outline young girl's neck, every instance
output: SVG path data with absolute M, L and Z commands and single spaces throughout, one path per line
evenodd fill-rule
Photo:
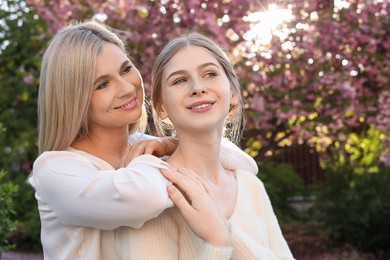
M 188 168 L 194 170 L 199 176 L 207 178 L 213 181 L 218 181 L 219 175 L 223 169 L 222 165 L 220 161 L 220 154 L 221 138 L 220 136 L 208 137 L 202 137 L 198 135 L 191 134 L 186 136 L 182 135 L 179 138 L 179 145 L 177 149 L 174 153 L 168 160 L 170 165 L 175 168 L 181 168 L 179 167 Z

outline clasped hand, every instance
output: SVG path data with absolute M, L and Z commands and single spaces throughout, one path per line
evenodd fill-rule
M 164 137 L 160 138 L 146 140 L 143 140 L 132 145 L 127 147 L 126 151 L 124 153 L 121 158 L 121 165 L 124 166 L 128 165 L 134 158 L 140 155 L 145 154 L 151 154 L 160 157 L 167 155 L 171 155 L 176 149 L 178 145 L 178 141 L 176 138 L 168 137 Z

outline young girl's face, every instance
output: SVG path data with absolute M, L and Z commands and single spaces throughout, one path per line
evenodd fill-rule
M 94 82 L 94 88 L 89 109 L 89 118 L 91 129 L 95 127 L 110 128 L 123 127 L 135 122 L 139 119 L 142 113 L 143 95 L 143 84 L 142 79 L 138 71 L 125 54 L 118 46 L 110 43 L 106 43 L 103 48 L 102 53 L 98 54 Z
M 179 134 L 182 129 L 193 130 L 213 130 L 217 129 L 222 132 L 224 122 L 229 110 L 232 97 L 230 83 L 221 65 L 210 51 L 202 47 L 192 46 L 188 46 L 175 54 L 167 64 L 163 72 L 162 81 L 162 103 L 159 109 L 161 119 L 169 117 Z

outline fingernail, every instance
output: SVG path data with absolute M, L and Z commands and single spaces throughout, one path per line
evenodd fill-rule
M 168 193 L 172 194 L 176 192 L 176 187 L 175 189 L 174 185 L 170 185 L 167 187 Z

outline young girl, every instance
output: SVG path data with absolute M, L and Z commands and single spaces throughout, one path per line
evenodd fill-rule
M 152 259 L 157 256 L 162 259 L 294 259 L 280 229 L 269 199 L 262 183 L 255 175 L 239 167 L 233 171 L 223 166 L 220 155 L 222 137 L 228 133 L 234 139 L 240 136 L 241 124 L 243 120 L 243 102 L 238 81 L 232 65 L 223 51 L 211 40 L 197 33 L 192 33 L 187 36 L 175 38 L 165 46 L 155 62 L 152 74 L 152 100 L 155 121 L 160 127 L 160 133 L 173 132 L 178 139 L 178 147 L 167 161 L 173 169 L 163 172 L 165 177 L 174 183 L 168 187 L 168 193 L 177 207 L 168 209 L 156 219 L 148 222 L 136 235 L 128 233 L 128 244 L 138 243 L 140 247 L 153 237 L 154 243 L 153 251 L 141 252 L 134 247 L 129 252 L 122 248 L 130 259 Z M 203 209 L 208 208 L 212 217 L 205 218 Z
M 146 118 L 142 77 L 134 65 L 127 57 L 124 45 L 117 35 L 96 22 L 89 21 L 82 23 L 69 25 L 58 32 L 49 45 L 43 57 L 38 102 L 39 124 L 39 134 L 38 143 L 40 155 L 35 162 L 29 182 L 35 187 L 41 221 L 41 238 L 45 259 L 118 259 L 119 255 L 114 242 L 117 228 L 121 226 L 139 228 L 148 220 L 158 216 L 164 210 L 173 205 L 167 194 L 166 188 L 169 183 L 158 171 L 148 171 L 147 165 L 160 167 L 161 161 L 152 155 L 143 155 L 131 160 L 137 155 L 143 153 L 153 153 L 163 155 L 171 153 L 178 145 L 168 139 L 153 140 L 139 144 L 129 143 L 129 141 L 147 138 L 136 132 L 145 129 Z M 242 160 L 252 171 L 256 171 L 251 159 L 231 143 L 227 143 L 223 156 L 226 166 L 234 168 Z M 129 138 L 129 134 L 136 134 Z

